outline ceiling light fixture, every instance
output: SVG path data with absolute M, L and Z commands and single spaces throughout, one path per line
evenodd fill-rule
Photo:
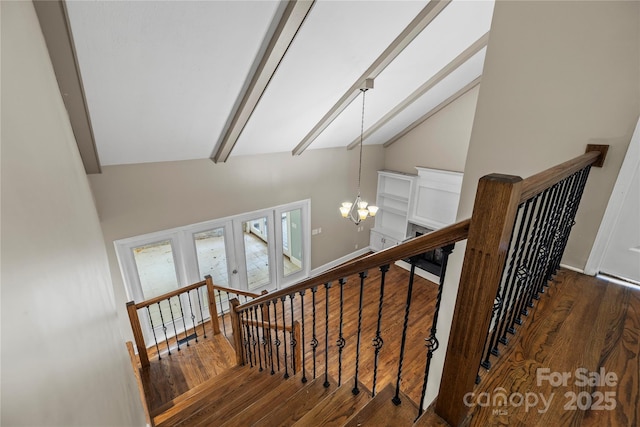
M 362 94 L 362 108 L 361 123 L 360 146 L 359 161 L 358 180 L 357 195 L 354 202 L 343 202 L 339 209 L 343 217 L 349 219 L 357 225 L 359 224 L 369 216 L 374 217 L 378 211 L 378 207 L 373 205 L 369 205 L 366 201 L 362 200 L 360 192 L 361 183 L 362 165 L 363 138 L 364 132 L 365 95 L 367 90 L 373 88 L 373 79 L 366 79 L 363 86 L 360 90 Z

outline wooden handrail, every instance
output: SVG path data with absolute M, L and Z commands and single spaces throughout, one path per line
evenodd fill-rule
M 262 294 L 258 294 L 247 291 L 216 285 L 214 283 L 214 289 L 226 292 L 253 298 L 257 298 Z
M 349 262 L 329 270 L 317 276 L 305 280 L 293 286 L 270 293 L 238 306 L 234 309 L 241 311 L 262 304 L 267 301 L 321 285 L 325 283 L 341 279 L 357 273 L 384 265 L 406 258 L 418 255 L 466 239 L 468 235 L 470 221 L 468 219 L 407 241 L 400 245 L 389 248 Z
M 144 308 L 162 301 L 173 297 L 207 285 L 206 279 L 188 286 L 180 288 L 170 292 L 161 295 L 148 300 L 143 301 L 135 304 L 136 309 Z
M 571 175 L 589 165 L 603 164 L 607 149 L 602 147 L 607 147 L 609 146 L 589 145 L 585 154 L 536 174 L 524 179 L 522 185 L 523 187 L 520 199 L 520 204 L 526 201 Z

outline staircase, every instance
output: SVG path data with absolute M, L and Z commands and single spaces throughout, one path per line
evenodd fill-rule
M 359 393 L 354 395 L 352 391 L 354 383 L 353 379 L 347 380 L 340 387 L 329 377 L 320 376 L 303 384 L 299 373 L 285 380 L 281 375 L 271 375 L 267 372 L 245 366 L 238 366 L 230 369 L 158 408 L 151 413 L 154 423 L 157 427 L 180 426 L 341 426 L 427 426 L 448 425 L 429 410 L 415 423 L 418 406 L 400 391 L 401 404 L 396 406 L 392 401 L 396 391 L 390 383 L 372 398 L 371 392 L 359 383 Z

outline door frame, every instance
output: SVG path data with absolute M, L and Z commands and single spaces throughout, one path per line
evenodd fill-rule
M 629 190 L 635 170 L 640 162 L 640 119 L 639 117 L 613 189 L 606 209 L 588 259 L 584 269 L 585 274 L 594 276 L 599 273 L 604 257 L 609 245 L 610 237 L 618 219 L 621 211 L 624 200 Z

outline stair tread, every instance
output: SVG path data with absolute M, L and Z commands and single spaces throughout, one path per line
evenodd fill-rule
M 417 427 L 450 427 L 450 425 L 433 411 L 433 407 L 429 407 L 412 426 Z
M 322 400 L 318 401 L 316 405 L 294 424 L 296 426 L 341 426 L 362 409 L 370 400 L 370 392 L 362 384 L 358 383 L 358 387 L 360 391 L 357 395 L 352 394 L 352 389 L 353 377 Z
M 196 412 L 206 405 L 230 395 L 250 383 L 255 381 L 264 374 L 256 369 L 251 369 L 245 366 L 241 367 L 235 367 L 205 382 L 172 400 L 154 411 L 154 423 L 158 426 L 163 425 L 172 425 L 187 414 Z
M 282 382 L 245 408 L 230 419 L 223 423 L 221 427 L 229 427 L 246 426 L 261 418 L 273 408 L 275 402 L 281 402 L 289 398 L 307 385 L 301 381 L 301 374 L 297 375 L 282 381 Z
M 418 414 L 418 406 L 407 396 L 400 391 L 401 404 L 396 406 L 391 400 L 395 395 L 395 388 L 392 384 L 388 384 L 363 408 L 346 423 L 344 427 L 372 426 L 381 427 L 412 426 Z
M 335 381 L 329 378 L 330 387 L 324 388 L 324 377 L 320 376 L 315 379 L 310 381 L 301 389 L 292 396 L 273 408 L 269 413 L 252 425 L 255 426 L 262 426 L 267 427 L 289 425 L 293 424 L 304 416 L 309 411 L 321 400 L 332 393 L 336 387 Z

